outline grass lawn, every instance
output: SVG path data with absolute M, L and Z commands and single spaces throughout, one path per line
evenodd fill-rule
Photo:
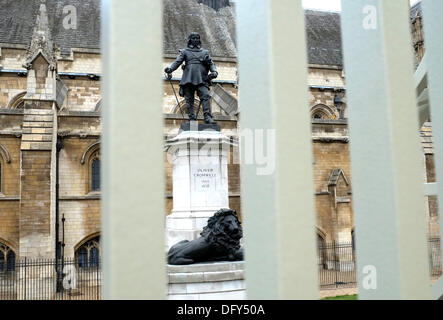
M 328 297 L 323 299 L 321 300 L 358 300 L 358 295 L 347 295 L 345 296 Z

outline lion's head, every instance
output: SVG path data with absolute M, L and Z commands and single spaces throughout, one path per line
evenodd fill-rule
M 242 230 L 241 223 L 238 219 L 236 211 L 231 209 L 219 209 L 208 221 L 207 226 L 204 227 L 201 236 L 205 238 L 208 243 L 218 245 L 223 248 L 225 248 L 230 252 L 234 252 L 240 249 L 240 240 L 243 235 Z

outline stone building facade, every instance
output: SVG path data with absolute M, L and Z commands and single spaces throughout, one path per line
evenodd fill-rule
M 0 0 L 0 268 L 6 268 L 9 261 L 18 258 L 55 258 L 57 246 L 65 256 L 94 262 L 99 254 L 100 222 L 100 161 L 101 61 L 99 45 L 100 15 L 100 0 L 78 0 L 14 1 Z M 309 63 L 310 110 L 312 117 L 312 134 L 314 158 L 314 179 L 317 214 L 317 230 L 319 242 L 351 242 L 353 238 L 352 185 L 349 150 L 349 137 L 346 117 L 345 76 L 342 65 L 340 18 L 338 13 L 315 11 L 306 11 L 306 23 Z M 237 103 L 239 84 L 237 70 L 235 26 L 235 5 L 226 1 L 164 0 L 164 66 L 169 65 L 176 56 L 177 50 L 185 46 L 187 35 L 192 31 L 200 32 L 204 46 L 210 50 L 220 74 L 211 90 L 213 114 L 224 134 L 233 139 L 238 139 L 240 134 L 238 122 L 241 112 Z M 180 74 L 177 70 L 171 83 L 164 80 L 164 140 L 178 133 L 180 125 L 184 120 L 181 112 L 184 102 L 180 96 L 178 104 L 174 92 L 178 93 Z M 229 206 L 241 214 L 240 165 L 233 160 L 238 157 L 238 150 L 232 149 L 229 167 Z M 172 169 L 165 153 L 166 183 L 166 214 L 172 210 Z M 76 25 L 68 17 L 75 17 Z
M 420 131 L 422 142 L 424 156 L 423 160 L 426 174 L 424 178 L 425 182 L 432 183 L 436 182 L 436 178 L 434 158 L 433 138 L 431 118 L 429 118 Z M 413 6 L 411 10 L 412 28 L 412 36 L 416 59 L 416 65 L 418 66 L 425 54 L 425 38 L 423 26 L 423 17 L 422 13 L 421 2 L 419 2 Z M 430 196 L 426 198 L 428 211 L 427 213 L 428 219 L 428 231 L 430 239 L 436 239 L 440 237 L 440 231 L 438 215 L 438 205 L 436 196 Z

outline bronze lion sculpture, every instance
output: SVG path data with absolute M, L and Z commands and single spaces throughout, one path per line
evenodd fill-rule
M 240 240 L 243 235 L 241 224 L 238 219 L 236 211 L 229 209 L 221 209 L 211 217 L 201 233 L 201 237 L 192 241 L 184 240 L 172 246 L 168 253 L 168 263 L 172 265 L 183 265 L 204 262 L 229 261 L 236 261 L 243 260 L 243 251 L 240 245 Z

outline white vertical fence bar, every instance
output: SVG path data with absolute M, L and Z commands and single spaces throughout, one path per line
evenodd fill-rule
M 443 30 L 443 1 L 439 0 L 426 0 L 422 2 L 425 34 L 427 74 L 429 95 L 430 99 L 431 115 L 433 127 L 435 158 L 435 166 L 437 177 L 437 192 L 439 204 L 440 238 L 443 239 L 443 145 L 443 92 L 442 88 L 443 82 L 443 44 L 442 40 Z M 434 286 L 433 297 L 437 299 L 443 296 L 443 278 L 441 278 L 438 283 Z M 443 258 L 443 246 L 441 246 L 442 251 L 441 255 Z
M 356 235 L 359 293 L 359 299 L 430 299 L 429 266 L 427 251 L 425 201 L 423 194 L 423 172 L 418 128 L 418 115 L 413 78 L 413 60 L 410 30 L 409 1 L 342 0 L 342 22 L 349 116 L 350 120 L 351 156 L 353 179 L 353 194 Z
M 242 200 L 245 231 L 247 298 L 252 299 L 314 299 L 318 297 L 318 286 L 316 257 L 315 224 L 312 172 L 312 144 L 307 92 L 307 64 L 305 38 L 304 16 L 300 1 L 288 0 L 244 0 L 237 2 L 240 91 L 241 130 L 255 133 L 255 155 L 260 154 L 259 145 L 267 153 L 269 166 L 275 156 L 275 170 L 264 172 L 262 163 L 258 164 L 257 157 L 254 164 L 242 163 Z M 243 145 L 243 161 L 250 158 L 245 154 L 251 151 L 251 142 L 245 141 L 250 145 Z M 260 140 L 259 131 L 263 133 L 264 143 Z
M 166 294 L 166 281 L 164 243 L 164 196 L 162 92 L 162 0 L 104 0 L 102 6 L 102 26 L 103 88 L 104 94 L 102 147 L 103 151 L 102 197 L 103 267 L 103 299 L 163 299 Z
M 384 36 L 384 50 L 387 84 L 387 94 L 389 101 L 395 191 L 396 221 L 398 244 L 399 269 L 401 285 L 401 299 L 427 299 L 431 298 L 429 284 L 430 280 L 428 250 L 425 203 L 423 181 L 422 148 L 419 133 L 415 128 L 418 120 L 417 101 L 413 77 L 413 51 L 410 21 L 410 4 L 408 0 L 394 1 L 379 0 L 382 11 L 381 26 Z

